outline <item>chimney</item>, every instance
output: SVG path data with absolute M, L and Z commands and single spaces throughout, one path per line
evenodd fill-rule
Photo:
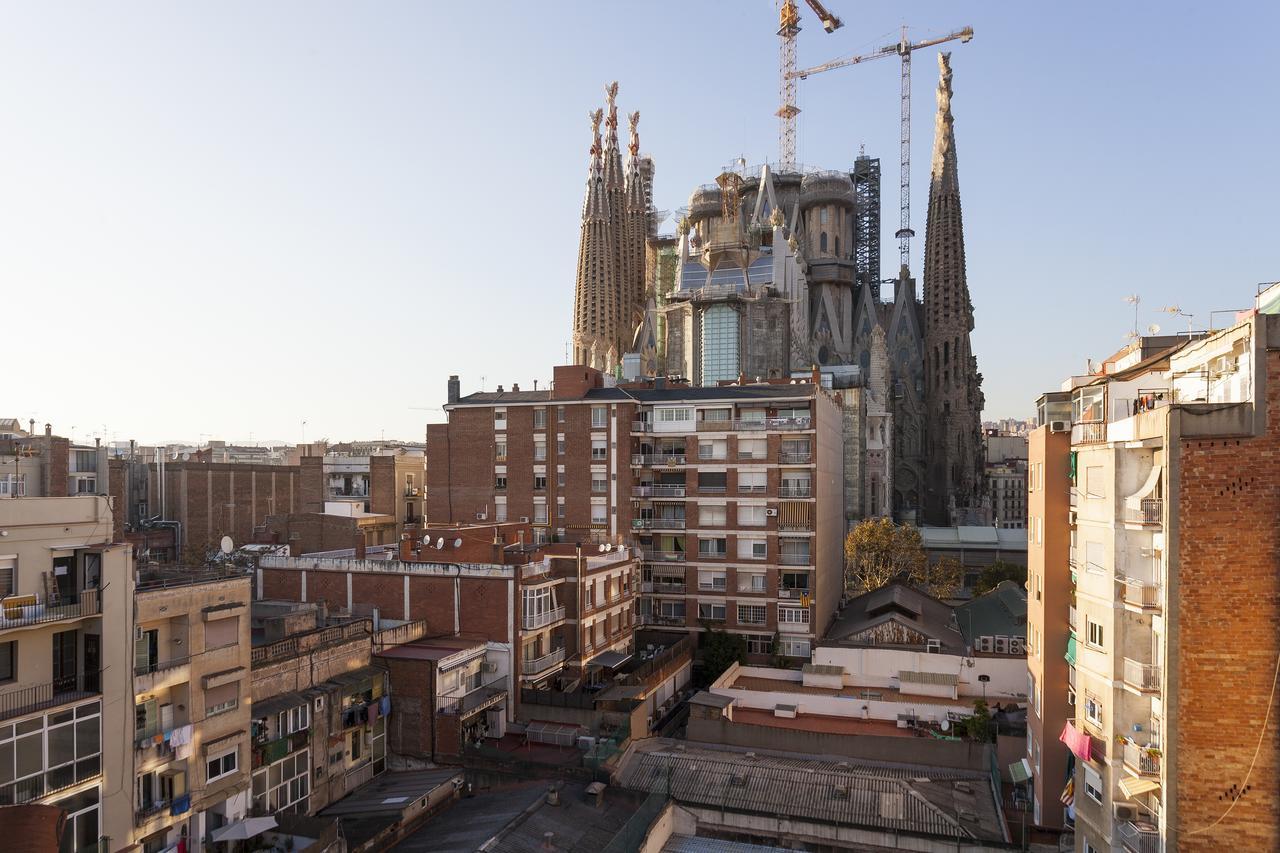
M 821 386 L 821 375 L 820 370 L 817 364 L 812 364 L 812 383 L 817 386 Z
M 504 386 L 500 384 L 500 385 L 497 386 L 496 391 L 498 394 L 504 393 Z
M 95 437 L 95 447 L 101 448 L 101 437 Z
M 516 393 L 519 392 L 519 387 L 518 383 L 513 383 L 512 388 L 512 393 Z
M 29 421 L 29 426 L 28 435 L 34 435 L 34 427 L 35 421 L 32 417 Z
M 354 538 L 354 558 L 358 560 L 362 560 L 366 559 L 366 547 L 365 538 L 363 532 L 357 531 Z
M 460 384 L 458 375 L 450 375 L 448 379 L 447 404 L 454 404 L 458 402 L 460 398 Z
M 52 434 L 51 429 L 51 424 L 47 423 L 44 425 L 45 433 L 45 437 L 51 437 Z
M 536 378 L 534 381 L 533 389 L 535 392 L 537 391 L 538 381 Z

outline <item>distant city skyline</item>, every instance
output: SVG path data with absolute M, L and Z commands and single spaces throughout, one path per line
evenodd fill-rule
M 423 438 L 426 422 L 441 420 L 447 375 L 460 374 L 464 391 L 549 379 L 569 340 L 579 213 L 591 134 L 585 114 L 604 102 L 603 85 L 616 78 L 626 110 L 640 109 L 640 147 L 656 159 L 655 206 L 671 211 L 724 163 L 776 160 L 777 40 L 773 2 L 726 4 L 559 4 L 553 9 L 503 3 L 447 23 L 429 5 L 388 2 L 371 10 L 334 4 L 134 5 L 125 10 L 82 4 L 12 4 L 0 40 L 0 86 L 9 109 L 0 143 L 0 227 L 11 360 L 0 413 L 78 439 L 286 442 L 320 439 Z M 1280 120 L 1263 106 L 1276 8 L 1261 3 L 1209 8 L 1184 3 L 1171 15 L 1089 3 L 1060 8 L 913 3 L 907 23 L 917 38 L 973 25 L 974 41 L 953 47 L 954 105 L 977 355 L 990 421 L 1028 416 L 1037 393 L 1123 346 L 1136 320 L 1125 295 L 1140 294 L 1137 329 L 1186 330 L 1186 319 L 1161 310 L 1176 304 L 1203 328 L 1223 298 L 1277 275 L 1267 205 L 1279 187 L 1265 157 Z M 885 169 L 883 277 L 893 276 L 899 63 L 894 59 L 813 77 L 800 85 L 799 161 L 821 167 L 849 165 L 863 144 Z M 829 36 L 808 16 L 797 46 L 802 66 L 896 41 L 901 6 L 830 0 L 846 27 Z M 920 278 L 936 77 L 932 55 L 917 57 L 913 89 L 913 273 Z

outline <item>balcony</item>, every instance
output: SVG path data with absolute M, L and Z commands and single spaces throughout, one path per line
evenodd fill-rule
M 642 498 L 684 498 L 686 490 L 685 485 L 652 484 L 635 486 L 632 489 L 632 496 Z
M 779 564 L 793 566 L 806 566 L 811 564 L 812 558 L 809 552 L 801 553 L 781 552 L 778 557 Z
M 777 530 L 781 532 L 813 532 L 813 523 L 807 520 L 800 521 L 785 520 L 777 522 Z
M 1135 509 L 1131 508 L 1126 509 L 1125 521 L 1129 523 L 1150 526 L 1160 526 L 1163 522 L 1163 499 L 1141 499 L 1139 507 Z
M 732 429 L 736 431 L 776 431 L 807 430 L 812 428 L 812 422 L 810 417 L 799 417 L 795 418 L 778 418 L 743 420 L 732 421 Z
M 779 588 L 778 593 L 779 599 L 791 599 L 798 600 L 805 596 L 811 595 L 809 588 L 798 588 L 792 587 L 790 588 Z
M 1158 827 L 1153 823 L 1146 821 L 1120 821 L 1117 826 L 1117 835 L 1119 836 L 1122 848 L 1130 853 L 1162 853 L 1162 846 Z
M 55 794 L 59 791 L 81 784 L 101 775 L 101 755 L 93 755 L 65 765 L 39 773 L 0 787 L 0 806 L 18 805 Z
M 698 583 L 698 590 L 703 591 L 722 593 L 726 592 L 726 581 L 723 577 L 718 579 L 705 581 L 700 580 Z
M 498 675 L 486 682 L 462 691 L 455 691 L 437 698 L 437 710 L 440 714 L 460 717 L 469 716 L 500 703 L 506 695 L 505 683 L 507 675 Z
M 1161 754 L 1158 749 L 1147 745 L 1140 745 L 1127 741 L 1123 746 L 1122 759 L 1125 766 L 1143 776 L 1159 776 L 1161 771 Z
M 793 484 L 783 484 L 779 491 L 780 497 L 787 498 L 806 498 L 811 497 L 811 486 L 808 484 L 799 485 Z
M 633 421 L 631 425 L 631 432 L 643 433 L 652 432 L 653 428 L 652 422 L 644 421 Z
M 807 464 L 812 462 L 812 454 L 808 451 L 784 451 L 779 452 L 779 461 L 783 464 Z
M 134 692 L 139 693 L 148 693 L 189 680 L 189 657 L 185 656 L 162 661 L 153 660 L 141 665 L 136 665 L 134 669 Z
M 87 589 L 77 595 L 61 596 L 57 604 L 50 604 L 40 601 L 22 606 L 15 606 L 7 604 L 0 606 L 0 631 L 15 628 L 100 615 L 101 609 L 98 589 Z
M 638 618 L 637 625 L 651 625 L 673 627 L 686 627 L 686 621 L 684 615 L 642 614 Z
M 536 630 L 563 620 L 567 609 L 563 605 L 536 614 L 526 614 L 522 615 L 521 627 L 526 630 Z
M 0 693 L 0 720 L 9 719 L 63 704 L 93 697 L 100 693 L 100 672 L 91 672 L 62 677 L 43 683 Z
M 639 555 L 642 559 L 654 562 L 684 562 L 687 554 L 683 551 L 645 550 Z
M 1132 578 L 1120 578 L 1119 581 L 1122 586 L 1122 597 L 1126 606 L 1137 608 L 1147 611 L 1157 611 L 1161 609 L 1161 591 L 1159 585 L 1151 581 L 1144 581 Z
M 1078 629 L 1078 619 L 1077 610 L 1074 605 L 1069 605 L 1068 612 L 1068 623 L 1070 628 L 1073 633 L 1076 633 Z
M 682 453 L 653 453 L 645 454 L 632 454 L 632 466 L 643 467 L 673 467 L 687 464 L 686 454 Z
M 1089 422 L 1072 424 L 1071 441 L 1073 445 L 1078 444 L 1101 443 L 1106 442 L 1106 422 Z
M 779 621 L 777 627 L 778 633 L 793 633 L 806 634 L 810 633 L 810 623 L 802 622 Z
M 1124 657 L 1123 664 L 1123 679 L 1125 684 L 1141 693 L 1159 693 L 1161 689 L 1161 673 L 1159 665 L 1147 664 Z
M 415 486 L 406 486 L 404 490 L 404 497 L 416 497 L 420 495 L 420 488 Z
M 633 519 L 632 523 L 633 529 L 660 530 L 683 530 L 686 526 L 686 521 L 684 517 L 673 517 L 669 518 L 641 518 Z
M 677 581 L 673 580 L 655 580 L 642 582 L 641 588 L 643 593 L 666 594 L 683 594 L 686 590 L 686 583 L 682 580 Z
M 696 430 L 699 432 L 725 432 L 734 430 L 734 421 L 725 419 L 726 420 L 704 420 L 696 422 Z
M 521 661 L 521 673 L 526 676 L 533 676 L 541 674 L 563 663 L 565 656 L 565 650 L 563 646 L 537 659 Z

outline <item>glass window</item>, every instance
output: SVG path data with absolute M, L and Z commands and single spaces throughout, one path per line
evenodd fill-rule
M 592 428 L 602 428 L 606 426 L 607 420 L 607 406 L 592 406 L 591 410 Z
M 592 474 L 591 489 L 594 492 L 605 492 L 607 489 L 607 480 L 604 475 Z
M 206 761 L 206 781 L 210 782 L 235 772 L 238 766 L 238 750 L 234 748 L 225 752 L 209 757 Z
M 809 608 L 801 608 L 780 606 L 778 609 L 778 619 L 779 623 L 795 624 L 810 624 L 810 612 Z
M 534 484 L 533 488 L 536 490 L 546 490 L 547 486 L 547 479 L 546 475 L 534 475 Z
M 505 460 L 507 457 L 507 443 L 505 439 L 496 442 L 496 458 L 499 460 Z
M 737 618 L 739 623 L 748 624 L 764 624 L 766 620 L 766 615 L 767 611 L 765 605 L 738 605 L 737 612 Z
M 16 677 L 16 641 L 11 641 L 0 643 L 0 682 L 13 681 Z
M 723 603 L 718 604 L 712 603 L 699 603 L 699 618 L 704 620 L 715 621 L 725 621 L 726 607 Z
M 534 409 L 533 414 L 533 425 L 535 429 L 541 429 L 546 427 L 547 417 L 546 409 Z
M 698 506 L 698 514 L 699 526 L 706 527 L 723 527 L 726 523 L 726 506 L 707 505 L 703 504 Z
M 766 523 L 766 507 L 762 505 L 738 505 L 738 522 L 739 526 L 764 526 Z
M 556 407 L 557 411 L 557 423 L 565 423 L 565 406 L 561 405 Z
M 593 439 L 591 443 L 591 458 L 594 460 L 604 460 L 607 456 L 607 441 L 603 439 Z
M 534 453 L 533 457 L 535 461 L 545 461 L 547 456 L 547 445 L 545 439 L 541 440 L 535 441 L 534 446 Z
M 731 380 L 737 378 L 739 371 L 738 313 L 729 305 L 713 305 L 704 312 L 702 328 L 702 386 L 714 386 L 721 380 Z
M 505 490 L 507 487 L 507 477 L 504 475 L 495 475 L 495 490 Z

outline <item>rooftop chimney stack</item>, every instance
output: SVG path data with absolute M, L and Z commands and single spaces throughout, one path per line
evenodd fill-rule
M 47 423 L 44 425 L 45 431 L 45 436 L 50 438 L 52 434 L 51 429 L 51 424 Z
M 448 383 L 447 400 L 448 404 L 456 404 L 460 398 L 460 384 L 458 375 L 450 375 L 448 379 Z

